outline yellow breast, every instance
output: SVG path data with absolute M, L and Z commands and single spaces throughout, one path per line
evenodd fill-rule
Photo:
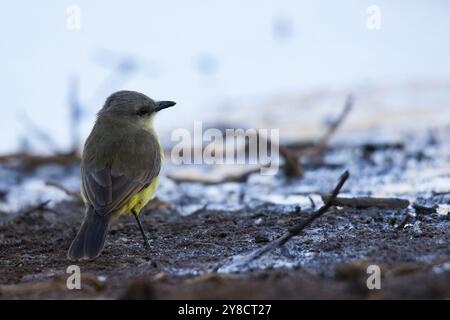
M 119 217 L 120 216 L 132 213 L 132 211 L 140 214 L 142 208 L 146 206 L 149 201 L 151 200 L 155 193 L 159 182 L 159 175 L 152 180 L 149 186 L 143 189 L 139 192 L 132 196 L 128 202 L 128 203 L 123 206 L 119 213 Z
M 133 212 L 140 214 L 141 211 L 153 197 L 156 192 L 159 182 L 159 175 L 152 180 L 149 186 L 143 189 L 139 192 L 131 197 L 128 203 L 124 205 L 122 209 L 119 211 L 118 215 L 119 217 L 125 215 L 130 214 Z M 160 150 L 161 162 L 165 161 L 164 160 L 164 151 L 160 145 Z

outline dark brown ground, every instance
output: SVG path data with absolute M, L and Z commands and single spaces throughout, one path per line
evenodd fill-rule
M 296 217 L 306 217 L 308 213 L 277 214 L 264 207 L 248 212 L 221 212 L 201 211 L 185 217 L 179 215 L 169 206 L 162 204 L 142 215 L 143 222 L 149 232 L 152 247 L 147 250 L 142 247 L 140 234 L 133 218 L 124 219 L 110 231 L 103 254 L 96 261 L 79 263 L 83 275 L 82 290 L 69 290 L 65 287 L 67 267 L 72 264 L 66 258 L 66 252 L 75 234 L 83 212 L 82 207 L 74 201 L 60 203 L 53 212 L 43 210 L 17 216 L 0 227 L 0 298 L 7 299 L 31 298 L 70 299 L 79 298 L 114 299 L 118 298 L 203 299 L 271 299 L 418 298 L 441 299 L 450 297 L 450 272 L 449 223 L 448 216 L 434 214 L 420 215 L 410 222 L 420 221 L 420 232 L 411 226 L 396 232 L 393 225 L 403 218 L 404 213 L 390 210 L 368 209 L 364 210 L 346 209 L 326 215 L 318 220 L 283 250 L 270 255 L 274 261 L 279 257 L 297 262 L 297 267 L 259 270 L 244 270 L 240 273 L 230 274 L 207 273 L 219 263 L 225 263 L 225 258 L 240 253 L 246 253 L 282 233 L 287 227 L 297 223 Z M 366 266 L 375 263 L 382 267 L 382 290 L 368 290 L 366 286 Z M 315 256 L 311 259 L 304 259 L 303 252 L 309 252 Z M 106 276 L 106 282 L 99 281 L 98 276 Z
M 278 249 L 245 267 L 232 264 L 233 257 L 250 253 L 283 234 L 286 230 L 310 216 L 313 209 L 309 202 L 300 208 L 296 197 L 293 205 L 275 204 L 266 196 L 270 194 L 289 196 L 301 193 L 307 187 L 306 195 L 330 193 L 342 171 L 349 169 L 351 175 L 341 192 L 351 196 L 368 196 L 378 192 L 391 183 L 400 182 L 418 188 L 403 196 L 427 207 L 449 208 L 450 196 L 447 186 L 450 157 L 446 140 L 426 139 L 425 145 L 408 150 L 404 144 L 340 146 L 327 151 L 326 163 L 308 167 L 303 178 L 288 179 L 281 174 L 271 177 L 269 183 L 252 179 L 234 184 L 234 189 L 222 184 L 211 188 L 197 184 L 175 183 L 164 178 L 157 194 L 171 202 L 154 201 L 142 213 L 142 220 L 151 241 L 151 249 L 144 248 L 139 230 L 133 217 L 120 220 L 109 232 L 103 253 L 96 261 L 79 263 L 82 275 L 82 290 L 67 290 L 67 267 L 74 264 L 66 259 L 66 252 L 81 222 L 84 210 L 82 204 L 74 200 L 52 203 L 40 210 L 22 210 L 15 212 L 0 212 L 0 299 L 42 298 L 59 299 L 115 299 L 119 298 L 196 299 L 341 299 L 352 298 L 363 299 L 406 298 L 450 299 L 450 215 L 412 207 L 406 209 L 358 209 L 344 208 L 334 209 L 308 226 L 301 235 L 294 238 L 282 249 Z M 53 167 L 28 168 L 13 161 L 0 168 L 1 184 L 0 201 L 7 203 L 12 189 L 28 179 L 62 181 L 67 177 L 79 178 L 79 164 L 62 162 Z M 381 290 L 369 290 L 366 285 L 367 267 L 372 264 L 379 265 L 382 271 Z M 398 228 L 408 212 L 414 214 L 404 228 Z M 201 209 L 205 204 L 220 205 L 209 209 Z M 187 216 L 186 208 L 192 205 L 200 210 L 190 210 Z M 431 189 L 423 191 L 420 187 L 423 182 Z M 210 272 L 217 267 L 218 273 Z

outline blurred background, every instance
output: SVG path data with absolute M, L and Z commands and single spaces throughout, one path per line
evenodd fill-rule
M 70 1 L 31 2 L 22 0 L 4 2 L 0 12 L 2 104 L 0 108 L 0 153 L 28 150 L 43 152 L 67 151 L 82 142 L 91 129 L 96 113 L 110 93 L 122 89 L 138 90 L 156 99 L 170 99 L 178 102 L 177 108 L 158 116 L 156 124 L 164 142 L 170 138 L 169 130 L 179 127 L 192 128 L 193 120 L 225 121 L 261 127 L 283 127 L 282 136 L 286 138 L 297 129 L 302 128 L 302 136 L 314 135 L 316 120 L 339 111 L 345 94 L 350 92 L 359 95 L 358 107 L 346 125 L 354 129 L 379 126 L 381 122 L 391 127 L 398 115 L 412 126 L 448 124 L 450 95 L 450 4 L 447 0 L 385 1 L 348 0 L 344 1 L 199 1 Z

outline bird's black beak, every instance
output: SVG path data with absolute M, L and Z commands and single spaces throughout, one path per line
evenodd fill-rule
M 164 109 L 174 106 L 176 103 L 172 101 L 158 101 L 157 103 L 157 107 L 155 108 L 155 112 L 157 112 Z

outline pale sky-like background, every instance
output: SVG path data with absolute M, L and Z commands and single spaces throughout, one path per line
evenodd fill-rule
M 0 81 L 1 89 L 0 124 L 0 154 L 18 149 L 20 138 L 29 133 L 26 117 L 49 134 L 63 147 L 69 146 L 68 120 L 69 114 L 67 106 L 70 77 L 78 77 L 81 102 L 84 108 L 82 139 L 88 134 L 97 111 L 108 94 L 121 88 L 141 91 L 156 99 L 177 100 L 177 108 L 159 115 L 156 127 L 162 131 L 178 126 L 191 126 L 194 119 L 201 120 L 203 112 L 226 106 L 240 99 L 305 92 L 319 88 L 330 89 L 388 81 L 404 81 L 426 77 L 450 79 L 450 2 L 446 0 L 424 0 L 368 1 L 364 0 L 326 1 L 240 1 L 236 0 L 220 1 L 205 0 L 177 1 L 27 1 L 3 1 L 0 12 Z M 368 6 L 375 4 L 381 9 L 381 31 L 369 30 L 366 25 Z M 78 5 L 81 10 L 81 30 L 67 29 L 68 5 Z M 119 63 L 126 72 L 118 73 L 114 71 Z M 46 149 L 38 144 L 35 148 Z

